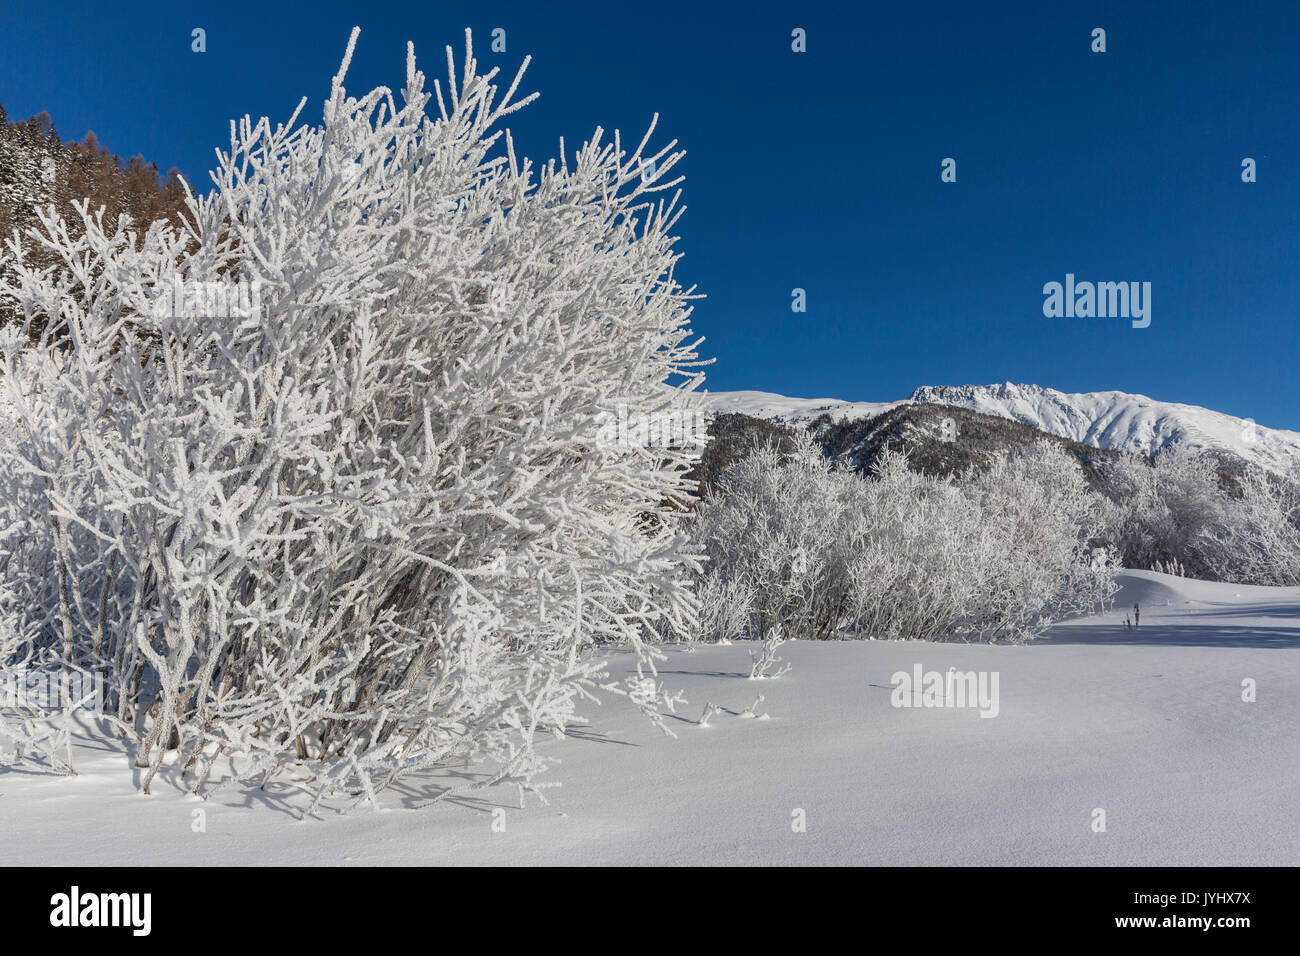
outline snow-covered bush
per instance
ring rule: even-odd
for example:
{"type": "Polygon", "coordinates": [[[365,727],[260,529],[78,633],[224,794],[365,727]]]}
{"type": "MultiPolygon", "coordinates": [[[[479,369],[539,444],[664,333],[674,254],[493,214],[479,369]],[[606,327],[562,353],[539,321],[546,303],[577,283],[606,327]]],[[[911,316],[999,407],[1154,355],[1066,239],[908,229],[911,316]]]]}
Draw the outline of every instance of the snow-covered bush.
{"type": "Polygon", "coordinates": [[[1119,553],[1112,548],[1088,546],[1100,532],[1104,513],[1098,496],[1090,490],[1080,465],[1058,444],[1041,440],[1028,453],[998,456],[987,469],[973,474],[965,482],[966,495],[977,503],[982,525],[981,537],[991,552],[990,563],[998,572],[988,583],[990,600],[999,608],[995,616],[1013,633],[1027,632],[1039,627],[1035,620],[1046,608],[1051,616],[1105,607],[1117,588],[1113,579],[1120,566],[1119,553]]]}
{"type": "Polygon", "coordinates": [[[1151,568],[1178,560],[1191,577],[1205,578],[1211,575],[1200,546],[1207,529],[1224,525],[1227,499],[1211,457],[1180,444],[1163,451],[1152,460],[1128,454],[1104,466],[1103,492],[1110,501],[1100,537],[1118,550],[1125,567],[1151,568]]]}
{"type": "Polygon", "coordinates": [[[982,576],[996,570],[996,555],[985,555],[980,535],[979,515],[952,478],[933,478],[912,470],[903,452],[889,450],[875,463],[867,480],[847,470],[840,475],[846,508],[840,518],[847,536],[841,550],[847,555],[849,585],[847,628],[869,637],[891,639],[963,640],[980,628],[977,620],[983,609],[982,576]]]}
{"type": "Polygon", "coordinates": [[[699,605],[699,631],[692,635],[692,641],[702,635],[707,635],[712,642],[725,643],[744,637],[749,628],[756,598],[754,586],[747,580],[710,573],[701,576],[697,590],[699,605]]]}
{"type": "Polygon", "coordinates": [[[135,735],[145,791],[172,749],[198,792],[218,781],[309,780],[320,795],[344,789],[369,797],[403,773],[471,754],[496,760],[502,778],[528,786],[541,764],[533,740],[573,723],[575,703],[603,684],[597,646],[616,641],[637,649],[644,672],[621,689],[654,719],[665,702],[646,634],[696,626],[690,574],[696,566],[680,524],[698,448],[608,441],[603,427],[620,411],[688,418],[701,377],[687,326],[692,295],[674,280],[677,198],[654,200],[681,153],[605,142],[600,131],[576,153],[538,167],[518,156],[497,122],[527,102],[479,73],[468,42],[460,78],[448,48],[448,82],[427,93],[410,48],[401,105],[385,87],[355,99],[342,86],[356,32],[316,127],[262,121],[234,123],[209,194],[189,198],[187,226],[119,224],[112,233],[83,205],[84,230],[44,217],[38,239],[60,266],[39,272],[8,242],[15,283],[3,290],[33,329],[51,317],[20,389],[18,330],[0,346],[24,435],[0,492],[0,621],[26,617],[10,652],[105,674],[107,712],[135,735]]]}
{"type": "Polygon", "coordinates": [[[1246,463],[1229,477],[1220,474],[1223,464],[1209,454],[1177,445],[1149,461],[1131,456],[1112,462],[1106,469],[1103,490],[1108,500],[1101,538],[1115,545],[1127,567],[1146,568],[1190,577],[1260,585],[1288,585],[1300,583],[1300,475],[1278,476],[1246,463]]]}
{"type": "Polygon", "coordinates": [[[792,665],[777,656],[778,649],[787,642],[779,626],[771,629],[768,636],[758,651],[751,652],[751,666],[750,679],[777,679],[790,671],[792,665]]]}
{"type": "Polygon", "coordinates": [[[766,446],[728,468],[707,498],[695,532],[706,559],[703,588],[720,599],[731,590],[746,597],[743,607],[712,611],[703,624],[748,616],[747,636],[765,640],[773,633],[819,639],[840,636],[942,640],[1018,640],[1035,634],[1055,616],[1108,603],[1115,589],[1116,555],[1088,547],[1097,523],[1097,497],[1089,494],[1078,463],[1053,445],[1043,444],[1025,454],[996,459],[988,469],[954,479],[929,477],[911,470],[901,452],[885,452],[868,479],[829,463],[811,442],[788,454],[766,446]]]}
{"type": "Polygon", "coordinates": [[[1204,529],[1198,543],[1198,551],[1211,576],[1224,581],[1261,585],[1300,586],[1300,474],[1274,475],[1255,467],[1248,467],[1237,481],[1237,494],[1228,496],[1223,509],[1223,521],[1204,529]]]}
{"type": "Polygon", "coordinates": [[[745,617],[744,636],[765,639],[775,627],[798,637],[821,639],[830,637],[841,622],[849,591],[847,540],[842,520],[849,507],[843,497],[855,489],[833,470],[811,444],[801,444],[789,455],[770,444],[755,447],[721,474],[717,487],[706,496],[704,510],[697,524],[698,551],[707,556],[707,571],[699,591],[713,602],[703,619],[706,640],[740,636],[740,618],[745,617]]]}

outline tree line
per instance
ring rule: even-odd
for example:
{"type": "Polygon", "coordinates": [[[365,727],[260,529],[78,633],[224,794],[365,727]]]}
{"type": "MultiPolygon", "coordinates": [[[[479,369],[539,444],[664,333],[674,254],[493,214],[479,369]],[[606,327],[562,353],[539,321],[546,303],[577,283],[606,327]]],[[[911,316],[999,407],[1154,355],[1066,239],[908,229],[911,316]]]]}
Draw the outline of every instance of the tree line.
{"type": "MultiPolygon", "coordinates": [[[[38,212],[52,205],[57,218],[70,227],[74,241],[84,233],[74,204],[87,200],[91,211],[102,210],[104,228],[112,233],[125,217],[142,226],[163,219],[178,225],[187,200],[181,174],[174,166],[163,176],[156,165],[138,154],[125,161],[102,145],[92,130],[80,141],[63,141],[47,111],[19,121],[11,121],[0,103],[0,242],[17,241],[26,249],[29,264],[41,267],[56,264],[56,255],[29,237],[31,228],[39,225],[38,212]]],[[[18,318],[11,305],[0,304],[0,325],[18,318]]]]}

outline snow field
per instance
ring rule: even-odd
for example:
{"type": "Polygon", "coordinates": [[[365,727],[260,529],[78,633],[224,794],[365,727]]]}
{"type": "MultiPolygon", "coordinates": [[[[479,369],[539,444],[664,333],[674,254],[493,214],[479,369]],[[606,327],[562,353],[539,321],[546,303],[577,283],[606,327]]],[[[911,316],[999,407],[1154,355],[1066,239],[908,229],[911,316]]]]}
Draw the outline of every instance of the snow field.
{"type": "MultiPolygon", "coordinates": [[[[382,811],[322,809],[315,819],[295,822],[307,798],[277,789],[201,800],[181,793],[166,772],[149,798],[134,789],[122,754],[102,743],[86,743],[76,779],[0,773],[0,827],[13,837],[0,842],[0,864],[648,864],[1297,865],[1300,852],[1294,797],[1300,786],[1300,589],[1213,584],[1145,572],[1124,572],[1115,611],[1058,624],[1041,641],[1021,646],[959,645],[908,641],[790,642],[779,653],[795,667],[779,680],[749,680],[751,642],[670,651],[661,673],[666,685],[686,691],[670,740],[628,707],[586,706],[591,726],[541,749],[563,761],[553,773],[564,785],[520,810],[513,790],[500,787],[425,806],[441,786],[480,779],[489,769],[472,765],[405,780],[381,797],[382,811]],[[998,672],[999,716],[983,720],[975,708],[892,707],[892,676],[919,664],[926,670],[998,672]],[[1135,601],[1141,603],[1143,627],[1125,631],[1123,617],[1135,601]],[[704,728],[695,723],[709,701],[720,707],[704,728]],[[1257,700],[1241,699],[1245,679],[1256,681],[1257,700]],[[740,717],[760,693],[759,720],[740,717]],[[1105,810],[1106,832],[1093,832],[1096,809],[1105,810]],[[797,810],[807,827],[796,833],[797,810]]],[[[611,658],[612,674],[633,669],[631,654],[611,658]]]]}

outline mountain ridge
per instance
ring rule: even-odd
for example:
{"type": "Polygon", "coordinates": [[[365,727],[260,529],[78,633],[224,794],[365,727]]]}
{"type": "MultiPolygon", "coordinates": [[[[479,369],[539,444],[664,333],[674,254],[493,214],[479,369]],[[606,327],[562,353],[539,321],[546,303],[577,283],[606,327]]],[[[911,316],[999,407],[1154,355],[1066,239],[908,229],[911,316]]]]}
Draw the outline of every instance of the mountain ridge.
{"type": "Polygon", "coordinates": [[[1278,474],[1300,469],[1300,432],[1264,427],[1242,418],[1198,406],[1162,401],[1138,394],[1112,390],[1069,394],[1046,386],[1006,382],[992,385],[920,386],[908,398],[890,402],[848,402],[835,399],[803,399],[756,391],[709,392],[708,406],[716,412],[738,412],[759,417],[805,424],[825,415],[834,423],[876,417],[905,404],[946,405],[1019,422],[1058,437],[1104,450],[1120,451],[1152,456],[1180,443],[1199,450],[1227,452],[1278,474]]]}

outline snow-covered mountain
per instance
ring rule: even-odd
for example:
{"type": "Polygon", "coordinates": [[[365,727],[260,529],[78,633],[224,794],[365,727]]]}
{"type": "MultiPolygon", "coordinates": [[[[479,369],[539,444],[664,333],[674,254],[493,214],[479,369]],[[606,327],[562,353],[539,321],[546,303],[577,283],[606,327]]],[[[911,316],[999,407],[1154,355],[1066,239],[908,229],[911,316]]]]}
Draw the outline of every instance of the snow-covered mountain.
{"type": "Polygon", "coordinates": [[[759,418],[780,419],[790,422],[810,421],[825,413],[837,421],[873,417],[907,401],[885,402],[850,402],[828,398],[805,399],[788,397],[774,393],[751,390],[710,392],[708,402],[712,410],[725,413],[740,413],[759,418]]]}
{"type": "Polygon", "coordinates": [[[791,422],[808,422],[825,413],[837,421],[874,416],[907,402],[945,404],[1016,421],[1089,446],[1152,455],[1180,441],[1193,448],[1226,451],[1278,473],[1300,465],[1300,432],[1262,427],[1237,417],[1196,406],[1158,401],[1142,395],[1114,391],[1067,393],[1039,386],[1007,383],[1001,385],[927,386],[919,388],[906,400],[882,403],[793,398],[757,391],[713,392],[708,396],[712,409],[722,412],[740,412],[758,417],[779,418],[791,422]]]}

